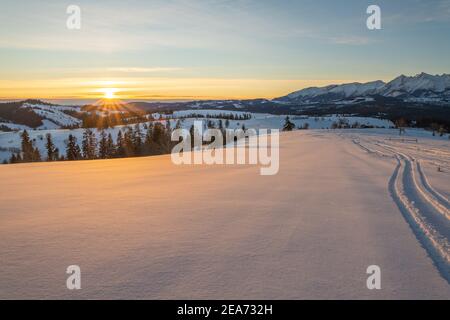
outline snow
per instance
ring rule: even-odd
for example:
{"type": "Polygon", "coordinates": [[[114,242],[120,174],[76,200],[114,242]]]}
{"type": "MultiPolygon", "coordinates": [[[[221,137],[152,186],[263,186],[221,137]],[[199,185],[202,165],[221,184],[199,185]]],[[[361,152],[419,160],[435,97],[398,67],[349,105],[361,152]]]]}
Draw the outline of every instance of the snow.
{"type": "Polygon", "coordinates": [[[380,81],[373,81],[375,82],[370,82],[362,84],[360,83],[354,83],[344,84],[336,87],[331,90],[330,91],[330,92],[335,93],[342,93],[346,98],[354,96],[359,96],[371,94],[375,92],[384,85],[384,82],[380,81]]]}
{"type": "Polygon", "coordinates": [[[41,130],[58,129],[60,128],[60,125],[56,124],[56,123],[46,119],[45,119],[41,121],[44,123],[36,129],[41,130]]]}
{"type": "Polygon", "coordinates": [[[336,85],[330,85],[332,86],[321,87],[323,88],[316,87],[312,87],[300,90],[287,95],[287,98],[291,99],[295,99],[299,97],[313,97],[318,95],[327,93],[330,90],[336,87],[336,85]]]}
{"type": "Polygon", "coordinates": [[[450,75],[442,74],[444,75],[435,75],[435,76],[424,73],[422,73],[412,77],[409,77],[402,75],[391,81],[392,82],[387,83],[385,87],[380,90],[384,95],[389,96],[395,96],[396,92],[401,91],[405,92],[412,93],[419,90],[430,90],[436,92],[443,92],[448,89],[450,89],[450,75]]]}
{"type": "MultiPolygon", "coordinates": [[[[45,138],[47,133],[50,133],[55,147],[59,149],[60,155],[65,155],[66,143],[69,136],[71,133],[76,138],[79,145],[81,145],[84,129],[74,129],[70,130],[66,129],[46,130],[27,130],[36,147],[40,150],[41,155],[45,160],[46,150],[46,140],[45,138]]],[[[20,135],[22,131],[18,132],[10,132],[0,133],[0,147],[5,149],[16,148],[20,148],[21,142],[20,135]]],[[[115,141],[119,130],[125,130],[125,126],[117,126],[113,128],[105,129],[106,134],[111,133],[115,141]]],[[[0,153],[0,161],[8,160],[13,152],[0,153]]],[[[98,138],[100,138],[100,130],[92,129],[98,138]]]]}
{"type": "Polygon", "coordinates": [[[405,96],[405,101],[428,102],[438,102],[450,97],[450,74],[433,75],[422,73],[410,77],[402,75],[387,83],[380,81],[376,81],[364,83],[349,83],[338,85],[331,85],[324,87],[313,87],[300,90],[287,95],[280,99],[294,100],[300,98],[306,102],[317,97],[333,94],[332,99],[345,99],[357,97],[361,97],[378,94],[388,97],[396,97],[405,96]]]}
{"type": "MultiPolygon", "coordinates": [[[[395,141],[395,130],[306,130],[280,134],[280,173],[274,176],[260,176],[258,166],[174,166],[168,156],[89,161],[23,164],[0,166],[0,262],[0,298],[81,299],[121,298],[174,299],[449,299],[450,287],[436,258],[425,233],[414,224],[411,213],[426,217],[436,214],[429,202],[416,193],[417,185],[412,184],[411,157],[427,165],[425,174],[429,175],[431,163],[449,164],[449,140],[426,138],[426,133],[408,130],[407,137],[419,137],[419,143],[395,141]],[[65,287],[67,265],[80,265],[82,290],[69,292],[65,287]],[[380,265],[382,290],[366,289],[367,266],[380,265]],[[421,205],[417,212],[401,207],[403,200],[421,205]]],[[[442,194],[450,192],[449,171],[428,176],[431,185],[442,194]]],[[[430,197],[419,176],[415,176],[416,183],[430,197]]]]}
{"type": "Polygon", "coordinates": [[[208,109],[203,109],[199,110],[188,110],[174,111],[173,113],[173,117],[177,118],[178,117],[185,117],[194,114],[205,115],[203,116],[209,115],[213,115],[215,116],[223,114],[230,115],[242,115],[249,114],[249,112],[233,111],[226,110],[208,109]]]}
{"type": "MultiPolygon", "coordinates": [[[[441,178],[450,181],[448,171],[450,163],[450,142],[433,139],[425,139],[425,143],[407,136],[397,137],[384,137],[376,136],[366,137],[354,136],[353,142],[367,152],[385,157],[390,157],[396,159],[397,165],[389,184],[393,198],[416,234],[417,237],[426,249],[444,278],[450,281],[450,201],[446,195],[449,190],[449,186],[445,187],[445,192],[441,192],[432,186],[424,168],[425,164],[438,167],[441,178]]],[[[352,136],[347,132],[347,136],[352,136]]],[[[439,188],[442,188],[442,183],[439,188]]]]}
{"type": "Polygon", "coordinates": [[[71,126],[76,125],[81,123],[82,121],[63,112],[69,110],[75,111],[79,111],[79,108],[66,106],[41,105],[25,103],[21,108],[26,108],[31,109],[37,114],[45,118],[44,123],[41,127],[43,129],[53,129],[58,128],[62,126],[71,126]]]}
{"type": "Polygon", "coordinates": [[[291,99],[295,99],[300,97],[307,98],[312,98],[330,93],[338,94],[342,95],[342,98],[346,98],[359,96],[372,94],[376,92],[386,84],[381,81],[372,81],[374,82],[362,83],[350,83],[339,85],[332,85],[320,88],[316,87],[307,88],[299,91],[297,91],[288,95],[287,98],[291,99]]]}
{"type": "Polygon", "coordinates": [[[23,125],[7,122],[1,122],[0,120],[0,126],[5,126],[13,130],[26,130],[31,129],[31,128],[25,125],[23,125]]]}
{"type": "MultiPolygon", "coordinates": [[[[34,140],[35,145],[39,150],[42,156],[46,154],[45,137],[47,133],[51,134],[55,145],[59,150],[61,155],[65,154],[66,142],[70,133],[76,137],[80,146],[81,144],[84,129],[79,129],[65,130],[61,129],[43,130],[28,130],[31,139],[34,140]]],[[[246,129],[252,128],[255,129],[282,129],[286,115],[275,115],[259,113],[250,113],[253,117],[248,120],[229,120],[229,129],[241,128],[244,123],[246,129]]],[[[291,116],[291,120],[296,126],[300,127],[307,123],[311,129],[330,128],[333,122],[337,121],[341,117],[337,115],[331,115],[324,117],[299,117],[291,116]]],[[[173,112],[175,118],[194,114],[213,115],[225,114],[230,115],[239,115],[250,114],[246,112],[209,109],[194,109],[173,112]]],[[[12,132],[0,133],[0,148],[20,148],[21,141],[20,137],[21,131],[19,132],[12,132]]],[[[350,124],[357,122],[364,124],[387,128],[393,126],[393,123],[387,120],[373,118],[357,117],[347,117],[350,124]]],[[[200,118],[196,119],[190,118],[186,118],[182,123],[182,128],[189,129],[196,120],[206,122],[207,118],[200,118]]],[[[119,130],[123,130],[125,126],[118,126],[104,130],[107,134],[111,133],[114,139],[117,137],[119,130]]],[[[13,152],[0,152],[0,163],[4,160],[8,160],[13,152]]],[[[156,119],[160,119],[161,114],[155,113],[152,116],[156,119]]],[[[208,119],[214,122],[217,127],[219,119],[208,119]]],[[[171,120],[171,126],[175,128],[176,120],[171,120]]],[[[100,132],[94,128],[94,131],[99,138],[100,132]]],[[[225,126],[225,119],[222,124],[225,126]]],[[[140,125],[143,131],[143,124],[140,125]]],[[[163,119],[161,122],[166,123],[163,119]]]]}

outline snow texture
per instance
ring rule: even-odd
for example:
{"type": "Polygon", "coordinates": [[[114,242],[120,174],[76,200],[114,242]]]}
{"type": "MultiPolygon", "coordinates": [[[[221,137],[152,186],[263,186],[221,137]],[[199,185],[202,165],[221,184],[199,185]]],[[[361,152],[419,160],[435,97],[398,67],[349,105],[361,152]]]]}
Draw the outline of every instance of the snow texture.
{"type": "Polygon", "coordinates": [[[450,147],[448,141],[428,138],[422,131],[408,131],[403,140],[398,140],[394,130],[306,130],[282,134],[280,144],[280,173],[274,176],[259,176],[259,167],[251,165],[227,166],[174,166],[168,156],[89,161],[22,164],[0,166],[0,262],[0,298],[81,299],[119,298],[162,299],[449,299],[450,293],[445,258],[448,253],[448,221],[445,217],[450,189],[450,147]],[[66,267],[74,264],[81,266],[81,291],[66,290],[66,267]],[[380,265],[382,290],[368,290],[366,268],[371,265],[380,265]],[[437,172],[436,165],[442,165],[442,171],[437,172]],[[406,139],[418,138],[418,143],[406,139]]]}

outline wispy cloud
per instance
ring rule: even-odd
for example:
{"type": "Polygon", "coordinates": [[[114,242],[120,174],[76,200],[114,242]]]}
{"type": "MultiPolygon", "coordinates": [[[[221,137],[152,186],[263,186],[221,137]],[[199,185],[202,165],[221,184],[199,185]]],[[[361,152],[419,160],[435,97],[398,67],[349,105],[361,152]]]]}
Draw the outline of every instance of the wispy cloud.
{"type": "Polygon", "coordinates": [[[133,67],[115,67],[113,68],[107,68],[106,70],[114,72],[131,73],[149,73],[170,72],[183,70],[183,68],[169,67],[153,67],[149,68],[133,67]]]}
{"type": "Polygon", "coordinates": [[[383,13],[383,23],[392,27],[400,25],[412,25],[433,22],[441,22],[445,23],[450,21],[450,0],[418,0],[420,1],[415,1],[410,5],[403,5],[399,7],[383,13]]]}
{"type": "Polygon", "coordinates": [[[365,45],[373,42],[373,40],[367,37],[355,36],[341,36],[339,37],[332,37],[328,40],[333,43],[335,44],[346,45],[365,45]]]}
{"type": "Polygon", "coordinates": [[[218,1],[174,0],[169,2],[164,0],[144,1],[135,1],[132,6],[116,0],[107,5],[97,2],[78,0],[81,11],[81,30],[68,30],[65,23],[67,18],[64,2],[48,2],[30,3],[28,10],[24,11],[11,0],[6,0],[5,9],[0,12],[1,22],[9,27],[0,31],[0,47],[9,48],[26,48],[47,50],[113,52],[120,51],[152,49],[156,47],[192,48],[245,48],[264,39],[307,37],[312,31],[299,20],[283,19],[283,15],[274,19],[273,12],[268,11],[265,4],[258,1],[218,1]]]}

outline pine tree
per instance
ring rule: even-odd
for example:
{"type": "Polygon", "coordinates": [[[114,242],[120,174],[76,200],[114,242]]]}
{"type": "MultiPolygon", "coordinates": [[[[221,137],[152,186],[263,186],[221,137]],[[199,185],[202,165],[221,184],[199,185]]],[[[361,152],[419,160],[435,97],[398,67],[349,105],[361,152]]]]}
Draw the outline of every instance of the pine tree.
{"type": "Polygon", "coordinates": [[[121,130],[119,130],[117,137],[117,144],[116,151],[115,153],[117,157],[121,157],[125,156],[125,151],[123,135],[121,130]]]}
{"type": "Polygon", "coordinates": [[[165,131],[163,126],[159,123],[156,123],[153,128],[152,135],[153,141],[157,144],[161,146],[163,145],[164,141],[164,135],[165,131]]]}
{"type": "Polygon", "coordinates": [[[149,124],[147,131],[147,135],[145,135],[151,137],[151,140],[153,140],[153,133],[154,125],[153,123],[149,123],[149,124]]]}
{"type": "Polygon", "coordinates": [[[82,152],[83,158],[88,159],[89,157],[90,152],[89,149],[90,144],[89,143],[90,129],[85,129],[83,133],[82,144],[82,152]]]}
{"type": "Polygon", "coordinates": [[[16,155],[16,159],[14,159],[18,162],[32,162],[41,161],[41,157],[38,148],[35,148],[33,143],[30,138],[28,133],[25,129],[21,135],[21,155],[16,155]]]}
{"type": "Polygon", "coordinates": [[[133,136],[133,140],[134,154],[136,155],[140,155],[142,151],[142,144],[143,146],[142,137],[142,132],[139,124],[136,124],[133,136]]]}
{"type": "Polygon", "coordinates": [[[153,125],[150,123],[147,129],[144,140],[143,145],[143,154],[148,155],[152,154],[154,145],[153,136],[153,125]]]}
{"type": "Polygon", "coordinates": [[[295,128],[295,124],[291,122],[289,116],[286,116],[285,121],[285,123],[282,130],[285,131],[291,131],[295,128]]]}
{"type": "Polygon", "coordinates": [[[90,129],[85,129],[85,130],[83,134],[82,146],[83,158],[88,159],[95,159],[96,157],[97,142],[96,139],[94,132],[90,129]]]}
{"type": "Polygon", "coordinates": [[[93,158],[94,160],[97,156],[97,139],[95,134],[92,130],[91,132],[90,139],[90,148],[92,160],[93,158]]]}
{"type": "Polygon", "coordinates": [[[99,149],[99,157],[102,159],[106,159],[108,156],[108,148],[107,144],[108,144],[107,136],[105,130],[102,129],[100,132],[99,149]]]}
{"type": "Polygon", "coordinates": [[[134,133],[132,128],[131,127],[127,127],[123,137],[123,143],[125,154],[126,157],[130,157],[134,156],[135,152],[134,141],[134,133]]]}
{"type": "Polygon", "coordinates": [[[172,130],[170,120],[168,120],[164,129],[164,135],[163,152],[165,153],[170,152],[172,144],[171,138],[172,130]]]}
{"type": "Polygon", "coordinates": [[[33,161],[34,148],[33,145],[32,141],[30,139],[28,132],[24,130],[21,135],[21,145],[22,157],[21,157],[23,162],[29,162],[33,161]]]}
{"type": "Polygon", "coordinates": [[[109,133],[108,136],[106,146],[106,154],[107,158],[112,158],[114,156],[115,152],[115,147],[113,139],[111,133],[109,133]]]}
{"type": "Polygon", "coordinates": [[[57,161],[59,158],[59,151],[55,146],[54,144],[50,133],[47,133],[46,136],[46,143],[47,157],[47,161],[57,161]]]}
{"type": "Polygon", "coordinates": [[[70,133],[66,146],[66,159],[70,161],[81,159],[81,151],[79,146],[77,143],[77,139],[71,134],[70,133]]]}

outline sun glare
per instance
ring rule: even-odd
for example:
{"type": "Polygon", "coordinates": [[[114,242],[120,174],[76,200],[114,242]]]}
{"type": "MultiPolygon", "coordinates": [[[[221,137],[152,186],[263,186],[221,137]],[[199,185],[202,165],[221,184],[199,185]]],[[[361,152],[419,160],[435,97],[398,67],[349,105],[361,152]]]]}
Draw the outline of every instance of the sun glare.
{"type": "Polygon", "coordinates": [[[105,100],[106,99],[115,99],[116,97],[115,92],[116,94],[117,90],[116,88],[104,88],[100,90],[103,92],[105,100]]]}

